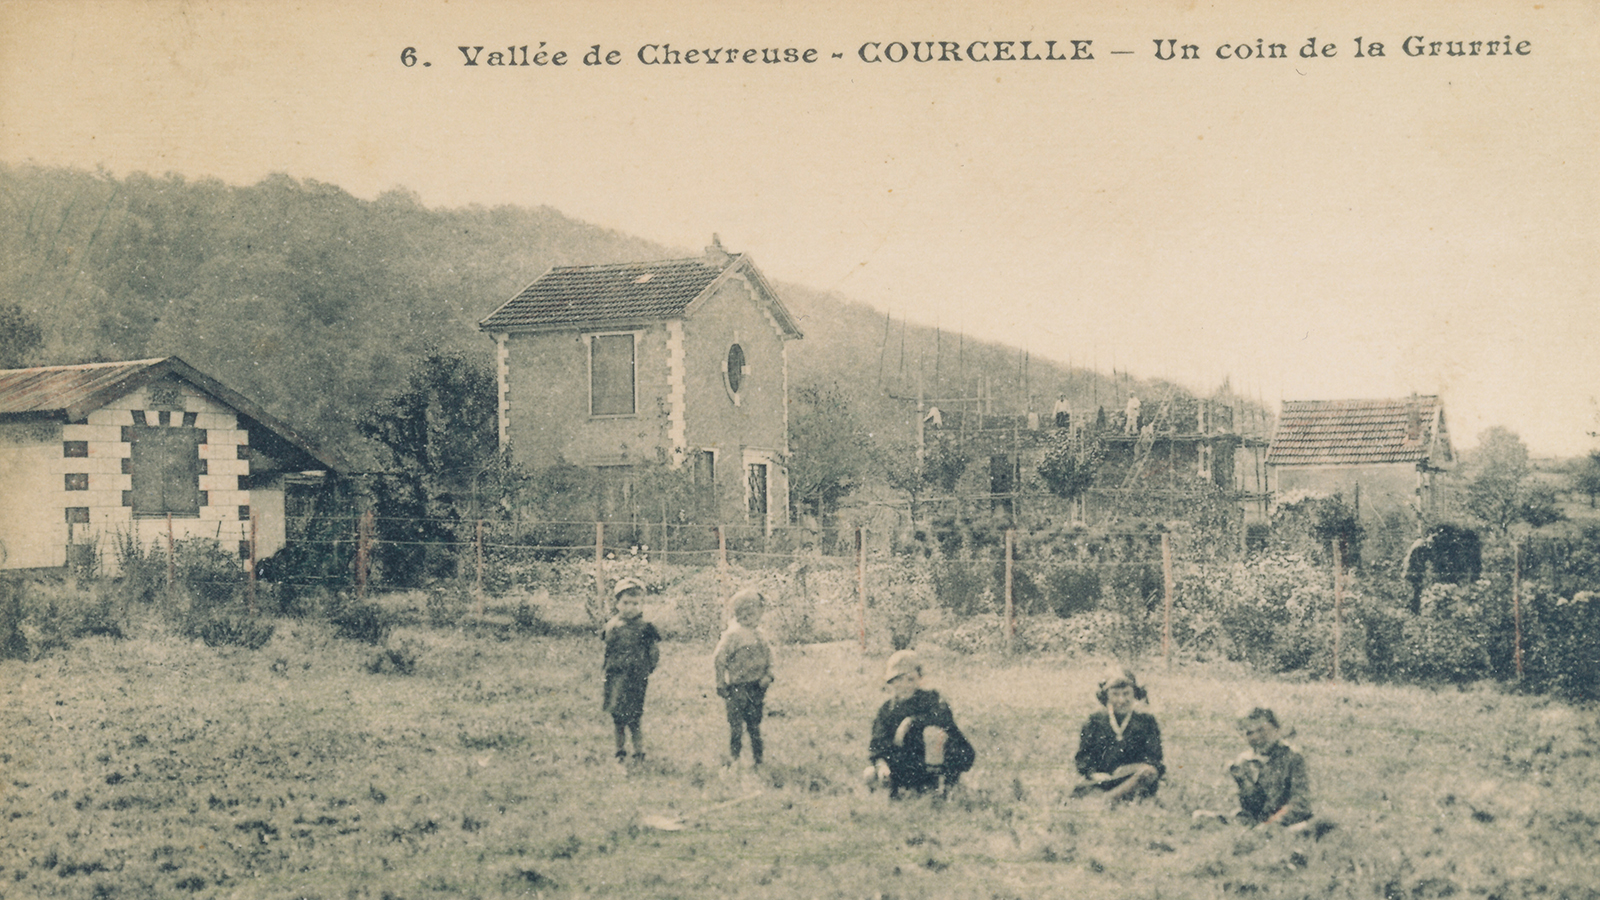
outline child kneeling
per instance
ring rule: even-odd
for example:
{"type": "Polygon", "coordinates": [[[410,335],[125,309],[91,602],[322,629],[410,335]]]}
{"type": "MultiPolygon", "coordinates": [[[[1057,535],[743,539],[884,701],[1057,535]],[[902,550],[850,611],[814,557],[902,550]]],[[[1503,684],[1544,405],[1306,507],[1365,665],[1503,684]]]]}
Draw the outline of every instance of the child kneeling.
{"type": "Polygon", "coordinates": [[[885,681],[892,695],[881,707],[874,721],[869,747],[870,768],[864,773],[870,786],[886,786],[892,797],[898,797],[902,789],[923,793],[948,789],[958,783],[960,776],[971,768],[975,760],[975,750],[956,724],[949,706],[936,691],[921,688],[923,671],[918,658],[912,650],[902,650],[891,655],[886,666],[885,681]]]}

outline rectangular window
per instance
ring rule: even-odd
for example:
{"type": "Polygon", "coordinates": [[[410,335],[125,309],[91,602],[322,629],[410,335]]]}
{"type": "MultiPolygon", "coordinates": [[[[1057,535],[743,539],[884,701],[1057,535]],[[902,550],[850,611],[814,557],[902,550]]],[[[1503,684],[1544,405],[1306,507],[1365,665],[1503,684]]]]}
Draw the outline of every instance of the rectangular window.
{"type": "Polygon", "coordinates": [[[198,516],[202,500],[199,484],[199,446],[204,440],[204,431],[196,428],[136,426],[133,430],[130,457],[132,504],[134,516],[198,516]]]}
{"type": "Polygon", "coordinates": [[[69,458],[86,458],[88,455],[87,441],[63,441],[63,456],[69,458]]]}
{"type": "Polygon", "coordinates": [[[768,511],[768,466],[763,463],[748,464],[748,509],[750,518],[753,523],[760,523],[765,521],[768,511]]]}
{"type": "Polygon", "coordinates": [[[88,524],[90,520],[89,511],[89,507],[67,507],[65,510],[65,521],[69,524],[88,524]]]}
{"type": "Polygon", "coordinates": [[[635,359],[635,335],[630,333],[589,335],[589,358],[591,385],[591,416],[633,415],[636,410],[635,359]]]}
{"type": "Polygon", "coordinates": [[[89,488],[89,477],[87,473],[69,473],[65,475],[65,490],[70,491],[87,491],[89,488]]]}

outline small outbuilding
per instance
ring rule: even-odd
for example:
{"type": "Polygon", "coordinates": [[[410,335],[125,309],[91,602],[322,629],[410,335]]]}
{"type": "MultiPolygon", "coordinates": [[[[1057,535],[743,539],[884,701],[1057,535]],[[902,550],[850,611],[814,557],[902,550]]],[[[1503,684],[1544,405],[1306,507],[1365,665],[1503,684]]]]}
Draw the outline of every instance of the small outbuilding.
{"type": "Polygon", "coordinates": [[[1414,395],[1401,399],[1284,401],[1266,459],[1270,490],[1279,496],[1294,493],[1328,496],[1341,493],[1365,518],[1406,510],[1426,517],[1436,506],[1434,476],[1453,465],[1454,458],[1440,397],[1432,395],[1414,395]]]}
{"type": "Polygon", "coordinates": [[[341,472],[343,464],[251,401],[173,356],[132,361],[0,370],[0,569],[58,568],[97,549],[104,564],[115,567],[115,538],[128,535],[143,543],[204,536],[248,558],[253,531],[257,559],[271,554],[286,544],[285,481],[307,472],[341,472]]]}

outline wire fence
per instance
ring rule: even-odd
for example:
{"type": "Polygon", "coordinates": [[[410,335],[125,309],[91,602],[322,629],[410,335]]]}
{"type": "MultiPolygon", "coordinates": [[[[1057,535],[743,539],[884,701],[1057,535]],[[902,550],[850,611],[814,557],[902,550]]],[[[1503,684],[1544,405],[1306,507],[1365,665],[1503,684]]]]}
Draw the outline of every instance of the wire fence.
{"type": "MultiPolygon", "coordinates": [[[[1031,530],[984,526],[955,535],[893,535],[862,526],[829,528],[378,517],[368,515],[290,519],[290,544],[280,555],[251,566],[251,576],[282,585],[347,591],[362,599],[426,588],[469,596],[474,615],[537,595],[546,604],[579,608],[594,623],[609,613],[609,587],[622,575],[642,576],[654,590],[695,611],[687,631],[714,634],[725,620],[720,601],[745,583],[763,584],[773,593],[779,619],[794,637],[822,637],[901,646],[933,622],[988,630],[968,641],[1012,651],[1048,643],[1049,624],[1092,612],[1121,623],[1114,650],[1158,650],[1164,658],[1214,639],[1220,624],[1204,622],[1204,598],[1239,560],[1210,535],[1180,528],[1059,526],[1031,530]]],[[[1301,613],[1326,633],[1328,673],[1338,678],[1343,648],[1343,580],[1330,571],[1311,574],[1324,580],[1329,609],[1301,613]]],[[[1220,543],[1231,549],[1235,539],[1227,534],[1220,543]]]]}

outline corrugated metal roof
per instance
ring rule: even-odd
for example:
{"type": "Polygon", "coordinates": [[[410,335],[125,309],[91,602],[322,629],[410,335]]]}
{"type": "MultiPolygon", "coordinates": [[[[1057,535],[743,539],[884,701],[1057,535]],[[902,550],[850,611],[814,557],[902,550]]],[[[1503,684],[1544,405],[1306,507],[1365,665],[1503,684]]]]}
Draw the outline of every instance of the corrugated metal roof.
{"type": "Polygon", "coordinates": [[[1447,462],[1451,452],[1443,425],[1442,405],[1436,395],[1396,399],[1308,401],[1283,401],[1282,411],[1265,461],[1270,465],[1352,465],[1394,463],[1447,462]]]}
{"type": "Polygon", "coordinates": [[[480,323],[484,331],[561,325],[652,320],[676,317],[720,276],[727,266],[716,267],[700,257],[666,261],[552,268],[480,323]]]}
{"type": "Polygon", "coordinates": [[[121,385],[143,374],[149,369],[163,362],[164,357],[132,361],[0,370],[0,414],[59,414],[71,419],[81,417],[72,413],[87,404],[103,405],[102,395],[114,396],[121,385]]]}

